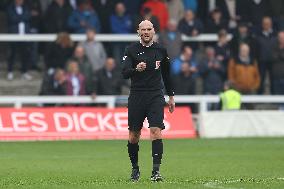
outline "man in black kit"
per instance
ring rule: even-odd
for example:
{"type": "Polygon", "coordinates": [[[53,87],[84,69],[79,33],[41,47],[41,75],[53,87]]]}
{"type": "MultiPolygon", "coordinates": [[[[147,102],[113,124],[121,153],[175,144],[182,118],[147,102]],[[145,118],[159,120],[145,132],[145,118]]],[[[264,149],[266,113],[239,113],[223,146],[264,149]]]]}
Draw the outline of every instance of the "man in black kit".
{"type": "Polygon", "coordinates": [[[152,141],[153,170],[152,172],[151,181],[162,181],[163,179],[159,172],[163,151],[162,135],[161,131],[165,128],[163,123],[164,115],[164,109],[165,101],[163,91],[163,87],[165,84],[166,91],[169,98],[169,112],[172,113],[175,107],[173,90],[170,77],[170,62],[165,48],[153,41],[155,31],[151,22],[147,20],[145,20],[140,23],[137,31],[141,41],[132,44],[126,48],[122,63],[123,65],[122,74],[125,79],[131,78],[131,88],[128,103],[128,118],[129,132],[128,151],[132,167],[131,181],[139,181],[140,173],[138,163],[138,156],[139,146],[138,144],[140,137],[144,119],[147,117],[149,123],[150,133],[150,137],[152,141]],[[163,77],[164,84],[161,82],[163,77]]]}

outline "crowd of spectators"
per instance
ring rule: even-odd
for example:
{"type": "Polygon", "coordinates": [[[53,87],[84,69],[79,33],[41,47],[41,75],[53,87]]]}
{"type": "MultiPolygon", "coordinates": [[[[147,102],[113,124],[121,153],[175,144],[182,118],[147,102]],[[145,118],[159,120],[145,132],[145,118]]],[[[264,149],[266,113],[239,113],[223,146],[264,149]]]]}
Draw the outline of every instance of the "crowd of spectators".
{"type": "MultiPolygon", "coordinates": [[[[271,94],[284,94],[284,0],[278,0],[127,0],[15,0],[7,1],[3,0],[0,4],[0,9],[5,10],[7,17],[7,33],[57,33],[57,38],[55,42],[42,45],[40,52],[44,58],[44,78],[40,94],[44,95],[63,94],[72,95],[121,94],[121,89],[123,85],[127,86],[127,82],[120,79],[120,60],[127,42],[120,42],[105,44],[96,41],[96,33],[126,34],[136,33],[138,24],[141,20],[148,19],[154,24],[155,29],[159,36],[158,41],[167,48],[172,62],[171,70],[176,89],[176,94],[196,94],[196,80],[201,78],[203,85],[202,94],[218,94],[222,91],[224,82],[228,80],[234,83],[238,90],[244,94],[264,94],[265,79],[269,76],[271,94]],[[203,33],[213,33],[218,34],[218,41],[214,43],[206,43],[200,44],[182,41],[182,35],[195,37],[203,33]],[[86,34],[87,40],[80,43],[74,43],[70,37],[69,33],[77,33],[86,34]],[[232,39],[228,41],[228,34],[232,34],[232,39]]],[[[38,67],[39,48],[38,43],[10,42],[10,53],[8,59],[8,65],[7,80],[14,80],[13,67],[17,54],[19,54],[23,79],[32,80],[27,70],[38,67]]]]}

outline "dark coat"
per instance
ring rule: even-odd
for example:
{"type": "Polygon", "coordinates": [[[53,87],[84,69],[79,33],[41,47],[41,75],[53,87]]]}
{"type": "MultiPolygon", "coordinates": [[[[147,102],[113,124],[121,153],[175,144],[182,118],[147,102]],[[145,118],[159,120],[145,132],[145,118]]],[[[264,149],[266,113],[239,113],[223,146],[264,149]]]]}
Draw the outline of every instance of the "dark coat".
{"type": "Polygon", "coordinates": [[[44,78],[41,86],[40,95],[65,95],[66,93],[66,82],[60,84],[54,80],[54,75],[46,75],[44,78]]]}
{"type": "Polygon", "coordinates": [[[196,19],[193,21],[193,25],[191,26],[187,23],[185,19],[183,17],[182,21],[181,19],[178,25],[178,28],[180,32],[188,36],[192,36],[192,32],[195,28],[198,32],[198,33],[202,33],[203,31],[203,26],[202,22],[198,19],[196,19]]]}
{"type": "Polygon", "coordinates": [[[19,33],[19,29],[18,24],[22,22],[25,24],[25,33],[30,33],[30,21],[31,17],[30,10],[25,6],[23,6],[23,14],[21,14],[21,15],[16,12],[16,9],[15,4],[11,4],[7,9],[7,14],[8,32],[11,33],[19,33]]]}
{"type": "Polygon", "coordinates": [[[121,94],[122,86],[124,82],[124,81],[121,76],[120,72],[119,72],[116,70],[111,71],[112,77],[108,77],[107,74],[107,72],[105,68],[100,68],[95,74],[95,90],[96,94],[101,95],[119,95],[121,94]]]}

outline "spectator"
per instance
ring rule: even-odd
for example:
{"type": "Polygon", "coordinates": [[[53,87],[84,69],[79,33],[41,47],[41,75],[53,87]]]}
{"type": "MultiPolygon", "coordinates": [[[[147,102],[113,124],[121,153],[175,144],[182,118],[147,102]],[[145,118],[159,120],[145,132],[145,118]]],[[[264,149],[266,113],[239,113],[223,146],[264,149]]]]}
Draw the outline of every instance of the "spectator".
{"type": "Polygon", "coordinates": [[[180,55],[182,46],[182,39],[181,34],[177,29],[177,24],[176,20],[170,20],[168,24],[167,30],[162,32],[161,33],[159,36],[159,43],[163,46],[167,48],[167,51],[170,59],[172,60],[176,58],[180,55]]]}
{"type": "Polygon", "coordinates": [[[193,11],[191,10],[187,10],[185,13],[184,18],[181,20],[180,21],[178,25],[178,28],[180,32],[188,36],[196,36],[203,32],[203,25],[199,19],[195,18],[195,15],[193,11]]]}
{"type": "Polygon", "coordinates": [[[64,32],[57,34],[57,38],[55,42],[51,44],[50,45],[47,49],[45,57],[45,63],[49,74],[52,74],[54,71],[54,69],[59,68],[64,69],[66,64],[67,60],[72,56],[73,52],[74,45],[72,40],[71,39],[69,34],[65,32],[64,32]]]}
{"type": "Polygon", "coordinates": [[[90,3],[86,0],[84,0],[79,6],[76,10],[74,10],[68,19],[68,25],[72,32],[77,33],[85,33],[88,28],[94,28],[99,33],[101,28],[99,19],[98,18],[97,14],[93,9],[90,3]]]}
{"type": "Polygon", "coordinates": [[[187,63],[190,65],[191,71],[192,73],[196,73],[197,71],[196,67],[196,63],[193,58],[193,52],[190,46],[185,46],[181,54],[178,58],[174,59],[171,65],[171,73],[175,75],[179,74],[181,71],[181,67],[182,63],[186,62],[187,63]]]}
{"type": "Polygon", "coordinates": [[[143,4],[142,9],[142,11],[146,8],[152,9],[151,10],[154,16],[156,16],[158,18],[160,26],[160,30],[162,31],[166,29],[169,17],[169,15],[168,10],[166,5],[163,1],[159,0],[148,0],[143,4]]]}
{"type": "Polygon", "coordinates": [[[273,84],[272,73],[271,74],[272,69],[272,65],[273,59],[272,55],[273,51],[272,51],[274,46],[275,46],[277,40],[276,33],[273,29],[271,17],[264,17],[262,21],[262,31],[258,33],[257,40],[257,45],[259,49],[258,59],[259,63],[259,69],[261,80],[261,82],[260,87],[258,92],[259,94],[263,94],[264,90],[264,82],[266,77],[266,73],[268,72],[270,80],[270,92],[273,93],[272,88],[273,84]]]}
{"type": "Polygon", "coordinates": [[[101,33],[111,33],[110,24],[110,17],[113,12],[115,5],[116,0],[103,0],[105,1],[97,0],[92,0],[93,6],[98,15],[100,21],[101,27],[101,33]]]}
{"type": "Polygon", "coordinates": [[[87,57],[85,54],[85,51],[83,47],[79,45],[75,48],[73,58],[74,59],[78,62],[79,68],[79,69],[81,73],[85,78],[86,82],[86,94],[91,94],[93,91],[93,87],[94,75],[93,71],[92,66],[87,57]]]}
{"type": "Polygon", "coordinates": [[[271,8],[271,12],[273,20],[275,20],[277,25],[277,27],[279,30],[283,30],[284,28],[284,1],[282,0],[272,0],[270,1],[269,1],[271,8]]]}
{"type": "Polygon", "coordinates": [[[103,68],[99,69],[96,73],[96,88],[95,90],[96,94],[101,95],[120,95],[122,91],[122,88],[124,81],[121,76],[120,72],[116,69],[116,64],[114,59],[112,58],[107,58],[103,68]]]}
{"type": "Polygon", "coordinates": [[[66,95],[78,96],[79,95],[84,95],[86,94],[85,83],[85,78],[80,72],[78,62],[75,60],[69,60],[67,65],[66,84],[66,95]]]}
{"type": "MultiPolygon", "coordinates": [[[[112,33],[117,34],[128,34],[132,32],[132,22],[130,16],[126,14],[125,9],[125,7],[123,3],[117,3],[115,7],[115,14],[112,14],[110,19],[111,25],[111,29],[112,33]]],[[[124,50],[125,48],[128,43],[122,42],[116,42],[114,43],[113,44],[113,57],[115,58],[116,62],[120,62],[121,58],[122,56],[123,58],[124,50]]]]}
{"type": "Polygon", "coordinates": [[[210,17],[207,21],[206,32],[209,33],[216,33],[220,31],[222,29],[227,29],[228,24],[226,20],[224,19],[221,11],[219,11],[221,10],[217,8],[215,9],[210,13],[210,17]]]}
{"type": "Polygon", "coordinates": [[[218,41],[215,47],[216,57],[219,62],[224,66],[225,70],[227,70],[227,67],[228,61],[230,57],[230,49],[228,41],[228,36],[226,30],[220,30],[218,33],[218,41]]]}
{"type": "MultiPolygon", "coordinates": [[[[42,14],[40,2],[37,0],[26,0],[26,4],[29,9],[31,12],[31,17],[30,32],[34,34],[35,34],[39,33],[41,28],[42,14]]],[[[37,42],[33,42],[29,45],[31,45],[30,52],[30,61],[31,69],[38,70],[38,71],[40,70],[38,64],[39,60],[38,51],[38,44],[37,42]]]]}
{"type": "Polygon", "coordinates": [[[255,37],[251,34],[247,25],[247,24],[244,23],[240,23],[238,26],[237,32],[233,37],[233,38],[230,43],[230,47],[232,55],[235,57],[237,57],[239,54],[239,47],[241,43],[245,43],[249,45],[250,49],[251,57],[256,57],[257,53],[257,46],[255,37]]]}
{"type": "Polygon", "coordinates": [[[152,22],[154,28],[156,33],[159,33],[160,31],[160,26],[158,18],[152,14],[152,10],[149,8],[144,8],[142,12],[142,15],[137,17],[135,21],[134,27],[134,31],[136,31],[140,22],[144,20],[148,20],[152,22]]]}
{"type": "Polygon", "coordinates": [[[96,32],[96,30],[92,29],[87,29],[86,36],[87,36],[87,40],[84,42],[80,44],[84,47],[86,55],[92,66],[93,70],[93,71],[97,71],[98,69],[102,68],[106,59],[106,53],[102,43],[99,42],[95,40],[96,32]]]}
{"type": "MultiPolygon", "coordinates": [[[[196,94],[195,88],[196,84],[196,74],[191,70],[195,70],[196,69],[186,62],[183,62],[181,65],[181,72],[173,77],[174,90],[176,95],[192,95],[196,94]]],[[[184,103],[186,104],[181,104],[179,105],[185,106],[189,106],[192,112],[196,113],[196,109],[197,110],[195,105],[191,103],[184,103]]]]}
{"type": "Polygon", "coordinates": [[[258,68],[257,61],[250,56],[250,48],[248,44],[243,43],[241,44],[240,45],[239,56],[233,58],[229,61],[228,72],[228,79],[234,83],[237,90],[243,94],[255,94],[257,91],[260,84],[260,78],[258,68]]]}
{"type": "Polygon", "coordinates": [[[55,70],[55,72],[51,75],[46,75],[44,78],[41,86],[40,95],[65,95],[66,93],[66,80],[65,71],[62,69],[59,68],[55,70]]]}
{"type": "Polygon", "coordinates": [[[198,6],[198,1],[196,0],[183,0],[184,8],[186,10],[191,10],[195,12],[196,14],[198,6]]]}
{"type": "Polygon", "coordinates": [[[183,62],[181,65],[181,72],[173,77],[173,81],[175,89],[175,94],[178,95],[191,95],[195,94],[195,87],[196,77],[194,76],[195,72],[191,71],[196,68],[194,68],[190,67],[192,66],[186,62],[183,62]]]}
{"type": "Polygon", "coordinates": [[[183,18],[184,14],[184,6],[182,0],[168,0],[167,5],[169,13],[169,19],[171,20],[175,20],[177,22],[183,18]]]}
{"type": "Polygon", "coordinates": [[[67,22],[70,15],[72,11],[72,7],[68,6],[65,2],[65,0],[54,0],[48,7],[44,17],[44,31],[47,33],[53,33],[66,32],[68,31],[68,27],[67,22]]]}
{"type": "Polygon", "coordinates": [[[271,15],[271,11],[269,3],[269,0],[250,0],[248,3],[248,20],[251,24],[255,30],[262,28],[261,27],[262,18],[266,16],[270,16],[271,15]]]}
{"type": "Polygon", "coordinates": [[[228,81],[227,80],[224,84],[224,93],[223,91],[220,95],[219,109],[224,111],[225,110],[240,110],[241,108],[241,93],[234,89],[234,86],[232,82],[228,81]]]}
{"type": "Polygon", "coordinates": [[[280,31],[278,35],[278,41],[272,52],[273,52],[272,74],[273,78],[273,89],[274,93],[272,94],[283,95],[284,95],[284,31],[280,31]]]}
{"type": "Polygon", "coordinates": [[[205,94],[214,94],[214,95],[218,94],[222,91],[225,73],[225,68],[223,64],[218,60],[216,56],[215,49],[212,47],[207,47],[206,50],[206,56],[204,60],[199,64],[199,70],[201,75],[203,79],[203,89],[205,94]]]}
{"type": "MultiPolygon", "coordinates": [[[[21,34],[30,33],[30,29],[31,13],[29,9],[24,5],[24,0],[14,0],[7,9],[8,28],[8,32],[11,33],[21,34]]],[[[19,53],[21,61],[21,66],[22,78],[26,80],[31,80],[32,76],[27,73],[29,66],[30,58],[29,60],[30,54],[30,44],[26,42],[14,42],[10,43],[10,54],[8,58],[8,70],[7,79],[10,80],[14,80],[13,69],[17,53],[19,53]]]]}
{"type": "MultiPolygon", "coordinates": [[[[240,0],[219,0],[215,2],[218,8],[219,7],[222,12],[223,17],[228,21],[228,28],[232,30],[236,28],[237,27],[237,23],[242,20],[241,19],[242,11],[246,13],[248,9],[247,8],[248,0],[245,0],[245,2],[240,0]],[[243,2],[247,4],[245,4],[243,6],[243,2]]],[[[243,18],[245,22],[248,19],[243,18]]]]}

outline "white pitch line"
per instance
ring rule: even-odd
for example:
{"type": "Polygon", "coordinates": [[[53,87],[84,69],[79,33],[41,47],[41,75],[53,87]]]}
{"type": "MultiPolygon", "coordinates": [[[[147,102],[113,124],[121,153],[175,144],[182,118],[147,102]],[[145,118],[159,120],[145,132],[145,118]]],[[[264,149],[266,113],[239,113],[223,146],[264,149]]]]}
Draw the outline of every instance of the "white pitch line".
{"type": "Polygon", "coordinates": [[[221,186],[221,184],[236,183],[241,181],[239,180],[233,180],[224,182],[216,180],[217,181],[212,181],[204,184],[204,186],[208,188],[221,189],[245,189],[243,188],[237,188],[229,187],[221,186]]]}

